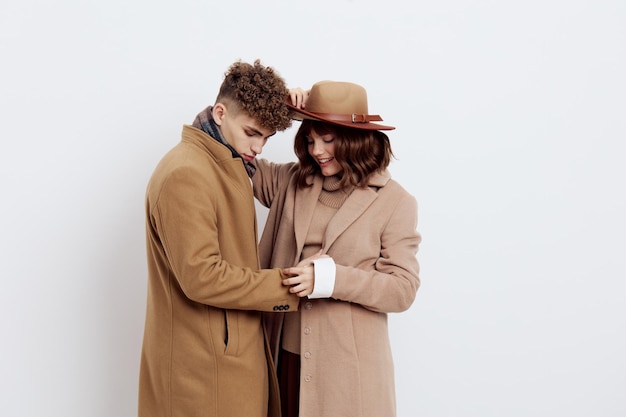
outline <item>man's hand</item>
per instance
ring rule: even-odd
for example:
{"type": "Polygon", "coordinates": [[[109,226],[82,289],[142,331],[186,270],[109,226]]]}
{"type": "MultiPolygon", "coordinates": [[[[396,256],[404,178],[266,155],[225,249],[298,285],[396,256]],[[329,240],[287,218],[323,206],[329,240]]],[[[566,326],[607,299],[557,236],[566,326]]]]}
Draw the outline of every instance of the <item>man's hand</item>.
{"type": "Polygon", "coordinates": [[[299,297],[304,297],[312,294],[314,288],[315,278],[313,261],[322,258],[327,258],[329,255],[322,255],[321,249],[319,252],[312,256],[303,260],[293,267],[283,269],[283,273],[289,277],[282,281],[283,285],[291,287],[289,291],[296,294],[299,297]]]}

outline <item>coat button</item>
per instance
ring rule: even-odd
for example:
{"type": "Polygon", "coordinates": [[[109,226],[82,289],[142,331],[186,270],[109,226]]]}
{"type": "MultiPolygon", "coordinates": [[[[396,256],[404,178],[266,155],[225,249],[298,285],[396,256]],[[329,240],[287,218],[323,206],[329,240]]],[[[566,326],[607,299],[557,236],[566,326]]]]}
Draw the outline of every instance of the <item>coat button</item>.
{"type": "Polygon", "coordinates": [[[307,310],[311,310],[313,305],[311,305],[313,304],[309,301],[305,303],[305,309],[307,310]]]}
{"type": "Polygon", "coordinates": [[[304,377],[304,381],[306,382],[310,382],[312,380],[312,376],[311,375],[307,375],[304,377]]]}
{"type": "Polygon", "coordinates": [[[304,357],[307,359],[311,358],[312,354],[311,356],[311,352],[308,352],[308,351],[304,353],[304,357]]]}
{"type": "Polygon", "coordinates": [[[309,335],[311,332],[311,328],[309,327],[305,327],[304,330],[304,334],[309,335]]]}

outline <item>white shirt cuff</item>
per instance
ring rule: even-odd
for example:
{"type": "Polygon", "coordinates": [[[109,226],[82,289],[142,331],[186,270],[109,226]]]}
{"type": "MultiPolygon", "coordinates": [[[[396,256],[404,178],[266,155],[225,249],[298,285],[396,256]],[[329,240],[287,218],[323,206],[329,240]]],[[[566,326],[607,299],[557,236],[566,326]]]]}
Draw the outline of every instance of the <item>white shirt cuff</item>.
{"type": "Polygon", "coordinates": [[[315,279],[313,293],[308,296],[310,298],[328,298],[332,295],[334,288],[336,276],[336,266],[332,258],[328,257],[329,258],[320,258],[314,261],[314,269],[315,279]]]}

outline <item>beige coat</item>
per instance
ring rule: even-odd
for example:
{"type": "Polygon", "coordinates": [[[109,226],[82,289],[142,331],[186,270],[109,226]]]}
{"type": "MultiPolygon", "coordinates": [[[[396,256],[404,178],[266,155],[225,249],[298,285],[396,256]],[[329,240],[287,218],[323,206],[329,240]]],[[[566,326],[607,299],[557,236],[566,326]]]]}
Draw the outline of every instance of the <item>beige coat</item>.
{"type": "Polygon", "coordinates": [[[181,141],[158,164],[149,183],[146,196],[148,276],[148,297],[139,386],[139,417],[279,417],[279,409],[276,377],[261,323],[261,312],[297,310],[298,299],[281,284],[282,274],[280,270],[259,270],[255,209],[251,185],[241,159],[233,157],[228,149],[201,131],[190,126],[184,126],[181,141]]]}
{"type": "MultiPolygon", "coordinates": [[[[300,417],[395,417],[394,369],[388,334],[387,313],[404,311],[412,305],[420,282],[418,276],[419,268],[416,255],[421,238],[417,231],[417,201],[385,172],[375,176],[367,188],[354,190],[330,222],[325,233],[323,249],[337,264],[336,283],[331,299],[304,300],[301,305],[301,368],[300,417]]],[[[257,160],[258,171],[253,178],[256,198],[270,209],[260,245],[262,266],[287,267],[299,260],[313,212],[321,190],[322,177],[315,177],[312,187],[296,190],[293,164],[271,164],[264,160],[257,160]]],[[[277,347],[277,336],[280,332],[281,320],[269,320],[267,324],[273,336],[273,349],[277,347]]]]}

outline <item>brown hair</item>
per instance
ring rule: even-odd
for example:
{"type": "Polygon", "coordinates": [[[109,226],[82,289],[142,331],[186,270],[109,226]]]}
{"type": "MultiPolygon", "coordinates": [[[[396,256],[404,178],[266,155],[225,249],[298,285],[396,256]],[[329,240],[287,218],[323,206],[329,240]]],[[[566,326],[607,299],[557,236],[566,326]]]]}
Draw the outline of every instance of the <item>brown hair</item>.
{"type": "Polygon", "coordinates": [[[294,142],[294,151],[299,160],[299,169],[297,173],[297,182],[299,187],[308,187],[307,177],[320,172],[319,166],[308,150],[308,137],[312,130],[319,135],[333,134],[335,141],[335,148],[334,157],[344,170],[340,184],[342,188],[351,185],[365,188],[369,179],[374,173],[382,171],[387,168],[393,156],[389,139],[385,133],[375,130],[365,130],[343,127],[312,120],[304,119],[296,135],[294,142]]]}
{"type": "Polygon", "coordinates": [[[286,104],[289,92],[284,81],[273,68],[263,66],[257,58],[253,65],[239,61],[233,63],[225,73],[225,78],[220,88],[216,101],[234,105],[233,112],[244,111],[262,126],[271,130],[283,131],[291,126],[290,110],[286,104]]]}

